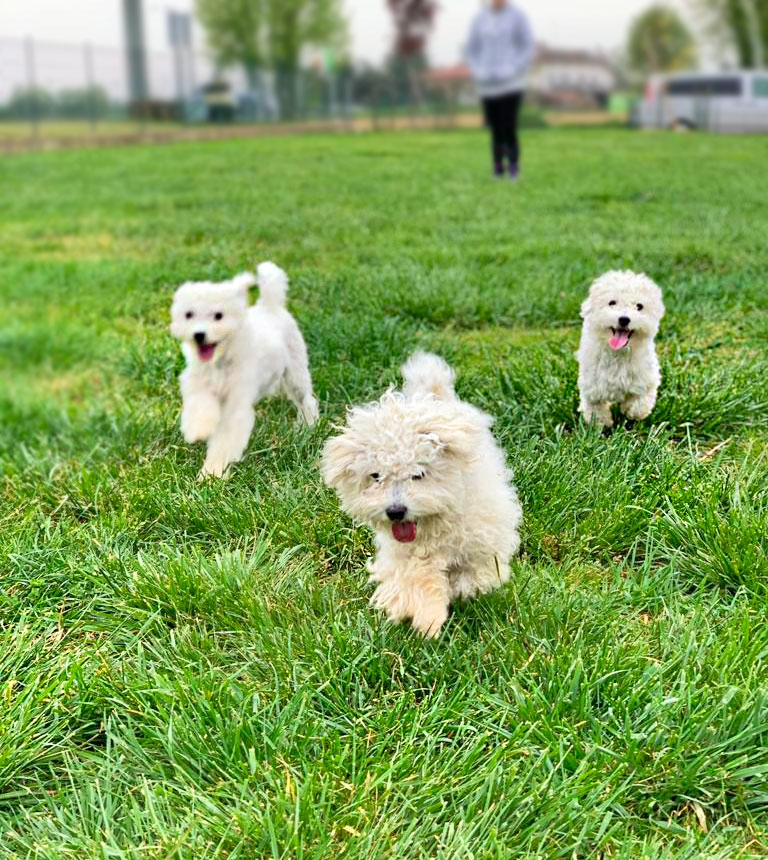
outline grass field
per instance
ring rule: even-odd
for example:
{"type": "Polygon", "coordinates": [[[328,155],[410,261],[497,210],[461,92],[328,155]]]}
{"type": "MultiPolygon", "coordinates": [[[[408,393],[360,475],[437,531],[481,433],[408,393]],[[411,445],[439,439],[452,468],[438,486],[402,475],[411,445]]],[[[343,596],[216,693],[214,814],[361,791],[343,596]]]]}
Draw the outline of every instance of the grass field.
{"type": "MultiPolygon", "coordinates": [[[[420,108],[392,110],[380,107],[371,112],[357,112],[354,116],[334,117],[311,116],[295,122],[236,123],[179,123],[168,121],[153,121],[142,124],[137,121],[105,120],[93,124],[85,120],[45,119],[34,125],[27,121],[15,120],[0,120],[0,153],[46,148],[138,142],[145,140],[163,141],[202,140],[294,134],[309,131],[381,131],[425,129],[430,130],[480,127],[482,119],[475,105],[456,110],[427,105],[420,108]]],[[[626,111],[585,111],[543,110],[532,107],[523,111],[521,122],[524,127],[537,128],[548,126],[617,126],[626,124],[626,111]]]]}
{"type": "Polygon", "coordinates": [[[4,319],[0,331],[0,858],[511,858],[755,858],[768,854],[768,245],[768,176],[765,139],[580,130],[527,131],[524,179],[516,186],[488,179],[486,142],[479,132],[326,136],[23,155],[0,159],[0,264],[4,319]],[[524,505],[523,551],[505,589],[454,610],[441,639],[424,643],[407,628],[386,626],[369,608],[364,564],[371,542],[343,516],[318,477],[315,458],[347,404],[378,396],[413,347],[436,349],[456,365],[460,393],[494,414],[524,505]],[[293,274],[290,303],[306,333],[323,419],[312,431],[296,426],[288,403],[263,402],[246,457],[227,482],[196,483],[203,451],[184,444],[177,429],[179,354],[167,331],[170,292],[184,278],[223,278],[268,257],[293,274]],[[663,284],[668,312],[660,332],[663,390],[652,418],[602,437],[578,424],[575,359],[579,303],[591,278],[611,266],[643,269],[663,284]]]}

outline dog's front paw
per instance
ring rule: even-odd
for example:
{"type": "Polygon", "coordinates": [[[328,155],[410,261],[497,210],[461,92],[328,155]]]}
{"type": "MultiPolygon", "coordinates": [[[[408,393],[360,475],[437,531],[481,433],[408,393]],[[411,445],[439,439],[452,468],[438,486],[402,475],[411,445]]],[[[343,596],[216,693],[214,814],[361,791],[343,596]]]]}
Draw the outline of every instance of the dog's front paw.
{"type": "Polygon", "coordinates": [[[388,619],[394,623],[398,623],[406,619],[409,615],[407,602],[402,592],[395,583],[390,581],[379,584],[371,598],[371,604],[384,611],[388,619]]]}
{"type": "Polygon", "coordinates": [[[622,410],[625,416],[630,420],[637,421],[644,419],[651,413],[651,409],[641,408],[631,406],[622,410]]]}
{"type": "Polygon", "coordinates": [[[448,616],[448,608],[447,604],[435,602],[419,607],[413,616],[412,623],[413,628],[427,638],[433,638],[438,636],[448,616]]]}
{"type": "Polygon", "coordinates": [[[319,416],[319,413],[317,401],[313,396],[309,395],[301,402],[300,411],[302,416],[308,426],[312,426],[317,420],[319,416]]]}
{"type": "Polygon", "coordinates": [[[452,584],[452,590],[453,596],[463,600],[468,600],[474,598],[479,590],[479,586],[474,576],[467,572],[463,572],[456,577],[452,584]]]}
{"type": "Polygon", "coordinates": [[[608,429],[613,426],[613,419],[609,403],[594,404],[589,403],[582,405],[581,410],[585,423],[589,425],[594,423],[598,428],[608,429]]]}
{"type": "Polygon", "coordinates": [[[202,480],[209,477],[221,478],[227,475],[230,462],[221,458],[216,458],[206,457],[198,477],[202,480]]]}
{"type": "Polygon", "coordinates": [[[651,412],[655,404],[655,397],[645,396],[647,397],[627,398],[621,405],[621,409],[625,416],[632,420],[640,420],[647,417],[651,412]]]}
{"type": "Polygon", "coordinates": [[[206,411],[196,411],[186,410],[182,412],[181,421],[181,431],[184,438],[188,443],[193,443],[206,440],[213,434],[218,425],[220,417],[218,413],[206,411]]]}

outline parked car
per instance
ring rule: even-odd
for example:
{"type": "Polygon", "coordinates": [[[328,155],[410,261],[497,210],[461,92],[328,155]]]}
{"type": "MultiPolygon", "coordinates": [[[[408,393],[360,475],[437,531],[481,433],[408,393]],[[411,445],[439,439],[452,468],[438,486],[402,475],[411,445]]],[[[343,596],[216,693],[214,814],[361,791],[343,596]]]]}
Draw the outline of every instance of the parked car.
{"type": "Polygon", "coordinates": [[[212,122],[231,122],[235,117],[236,104],[231,85],[226,80],[214,80],[202,87],[202,96],[208,112],[207,119],[212,122]]]}
{"type": "Polygon", "coordinates": [[[768,70],[736,70],[728,72],[706,73],[681,73],[652,76],[647,82],[644,97],[637,107],[635,119],[639,126],[647,128],[668,128],[680,130],[703,129],[712,131],[737,133],[768,132],[768,70]]]}

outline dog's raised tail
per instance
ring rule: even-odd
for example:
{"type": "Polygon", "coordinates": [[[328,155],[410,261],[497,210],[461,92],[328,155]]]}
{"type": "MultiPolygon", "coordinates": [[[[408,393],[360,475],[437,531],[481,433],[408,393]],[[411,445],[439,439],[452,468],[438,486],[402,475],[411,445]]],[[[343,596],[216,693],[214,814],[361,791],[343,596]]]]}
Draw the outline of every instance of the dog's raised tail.
{"type": "Polygon", "coordinates": [[[261,262],[257,268],[257,281],[259,289],[259,299],[258,304],[269,310],[276,310],[284,307],[288,282],[288,277],[282,269],[272,262],[261,262]]]}
{"type": "Polygon", "coordinates": [[[454,386],[454,371],[442,358],[432,353],[419,351],[413,354],[402,367],[402,373],[404,380],[403,392],[408,396],[423,394],[432,394],[443,401],[455,398],[454,386]]]}

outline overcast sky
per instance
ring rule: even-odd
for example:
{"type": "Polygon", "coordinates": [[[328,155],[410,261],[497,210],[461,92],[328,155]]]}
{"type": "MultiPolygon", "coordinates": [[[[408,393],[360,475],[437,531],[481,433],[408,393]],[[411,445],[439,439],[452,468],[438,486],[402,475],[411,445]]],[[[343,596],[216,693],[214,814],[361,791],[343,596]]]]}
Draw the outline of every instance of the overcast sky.
{"type": "MultiPolygon", "coordinates": [[[[0,36],[32,36],[49,41],[55,41],[117,45],[121,43],[120,14],[121,0],[0,0],[0,36]]],[[[627,27],[633,16],[651,4],[652,0],[518,0],[529,15],[538,41],[562,47],[599,48],[613,51],[624,43],[627,27]]],[[[391,27],[384,0],[343,0],[350,22],[351,46],[353,57],[379,62],[390,47],[391,27]]],[[[480,0],[440,0],[440,9],[435,30],[430,40],[430,55],[434,63],[445,64],[459,60],[469,21],[480,5],[480,0]]],[[[152,49],[159,50],[166,46],[165,19],[168,9],[186,10],[192,7],[194,0],[144,0],[146,27],[152,49]]],[[[686,14],[691,0],[666,0],[686,14]]]]}

